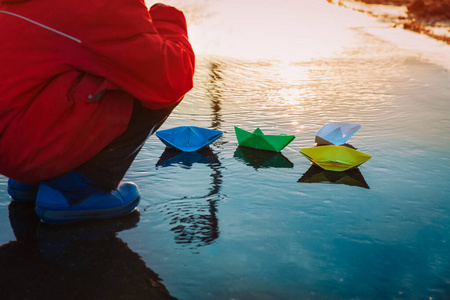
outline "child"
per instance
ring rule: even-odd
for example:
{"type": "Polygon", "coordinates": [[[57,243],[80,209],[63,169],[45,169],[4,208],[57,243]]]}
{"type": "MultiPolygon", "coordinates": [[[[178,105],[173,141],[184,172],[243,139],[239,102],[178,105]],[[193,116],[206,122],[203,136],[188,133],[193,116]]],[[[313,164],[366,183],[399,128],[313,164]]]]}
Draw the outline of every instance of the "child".
{"type": "Polygon", "coordinates": [[[8,177],[8,191],[14,201],[36,201],[36,213],[44,222],[61,223],[125,215],[135,210],[139,200],[139,192],[136,184],[120,182],[148,136],[155,132],[193,85],[194,54],[187,36],[186,22],[182,12],[170,6],[156,4],[148,10],[143,0],[66,0],[62,1],[42,0],[0,0],[1,45],[0,90],[0,173],[8,177]]]}

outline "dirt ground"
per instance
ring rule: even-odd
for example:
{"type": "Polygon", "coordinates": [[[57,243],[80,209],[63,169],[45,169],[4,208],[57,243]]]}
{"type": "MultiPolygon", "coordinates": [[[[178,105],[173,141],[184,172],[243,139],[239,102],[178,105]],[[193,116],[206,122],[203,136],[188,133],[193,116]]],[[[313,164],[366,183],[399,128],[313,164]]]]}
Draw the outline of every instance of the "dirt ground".
{"type": "Polygon", "coordinates": [[[406,29],[421,33],[450,44],[450,0],[326,0],[330,3],[353,9],[383,19],[383,21],[392,22],[393,26],[401,26],[406,29]]]}

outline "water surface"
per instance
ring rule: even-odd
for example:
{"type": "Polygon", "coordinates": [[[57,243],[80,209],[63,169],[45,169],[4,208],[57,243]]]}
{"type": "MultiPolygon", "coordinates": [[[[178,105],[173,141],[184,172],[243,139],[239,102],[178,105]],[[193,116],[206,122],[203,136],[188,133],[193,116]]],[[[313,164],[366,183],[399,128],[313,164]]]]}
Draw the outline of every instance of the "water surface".
{"type": "MultiPolygon", "coordinates": [[[[200,126],[224,131],[223,135],[210,149],[194,154],[181,154],[166,150],[156,136],[151,137],[127,174],[126,179],[136,182],[141,189],[140,217],[130,225],[111,230],[118,233],[113,242],[103,236],[89,239],[77,237],[72,245],[43,225],[37,226],[38,256],[45,255],[45,263],[54,264],[57,257],[68,257],[77,266],[86,260],[67,253],[79,253],[80,243],[89,243],[87,254],[92,261],[98,255],[95,249],[124,241],[129,261],[141,261],[136,278],[150,276],[140,269],[144,265],[159,276],[160,282],[172,296],[181,299],[448,299],[450,295],[450,256],[449,251],[450,213],[448,175],[450,171],[449,137],[450,119],[450,98],[449,47],[426,37],[392,28],[361,14],[319,1],[245,1],[210,1],[171,1],[185,11],[190,25],[190,36],[197,55],[195,86],[161,129],[184,125],[200,126]],[[315,167],[297,151],[301,148],[314,146],[314,133],[327,122],[361,123],[362,127],[349,141],[358,150],[371,154],[373,158],[354,171],[340,174],[323,172],[315,167]],[[252,131],[258,126],[267,134],[294,134],[297,138],[278,155],[258,154],[238,147],[233,125],[252,131]]],[[[8,199],[6,192],[1,195],[0,217],[3,227],[0,239],[4,249],[16,240],[8,218],[8,199]]],[[[58,264],[61,271],[71,267],[58,264]]],[[[7,180],[2,178],[0,183],[4,188],[7,180]]]]}

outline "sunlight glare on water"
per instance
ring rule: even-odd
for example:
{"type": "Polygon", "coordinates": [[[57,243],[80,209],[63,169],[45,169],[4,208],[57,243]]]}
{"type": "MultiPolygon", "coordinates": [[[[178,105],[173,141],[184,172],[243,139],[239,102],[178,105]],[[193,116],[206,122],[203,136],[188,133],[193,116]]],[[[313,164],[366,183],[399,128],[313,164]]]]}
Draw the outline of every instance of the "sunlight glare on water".
{"type": "MultiPolygon", "coordinates": [[[[372,21],[359,15],[354,12],[335,6],[330,5],[323,1],[298,0],[278,1],[273,0],[267,1],[248,0],[244,1],[234,0],[206,1],[204,6],[196,6],[195,10],[203,10],[204,19],[189,28],[190,38],[198,55],[211,54],[246,59],[276,59],[286,61],[302,61],[314,58],[332,55],[336,52],[341,50],[343,46],[351,43],[352,35],[345,27],[360,23],[363,18],[366,23],[372,21]],[[304,11],[313,12],[315,13],[304,13],[304,11]]],[[[188,11],[195,9],[187,3],[174,3],[176,5],[185,6],[188,11]]]]}

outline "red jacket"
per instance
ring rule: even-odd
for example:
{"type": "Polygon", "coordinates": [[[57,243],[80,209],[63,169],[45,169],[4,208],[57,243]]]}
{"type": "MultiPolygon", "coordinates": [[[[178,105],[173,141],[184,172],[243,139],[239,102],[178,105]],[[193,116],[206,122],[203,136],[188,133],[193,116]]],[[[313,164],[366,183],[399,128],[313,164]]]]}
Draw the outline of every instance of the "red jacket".
{"type": "Polygon", "coordinates": [[[133,98],[139,99],[145,107],[155,109],[167,107],[177,102],[193,87],[194,54],[187,37],[186,24],[183,13],[172,7],[156,6],[149,11],[142,0],[0,0],[0,173],[21,182],[36,183],[60,175],[77,167],[91,158],[127,128],[132,109],[133,98]]]}

